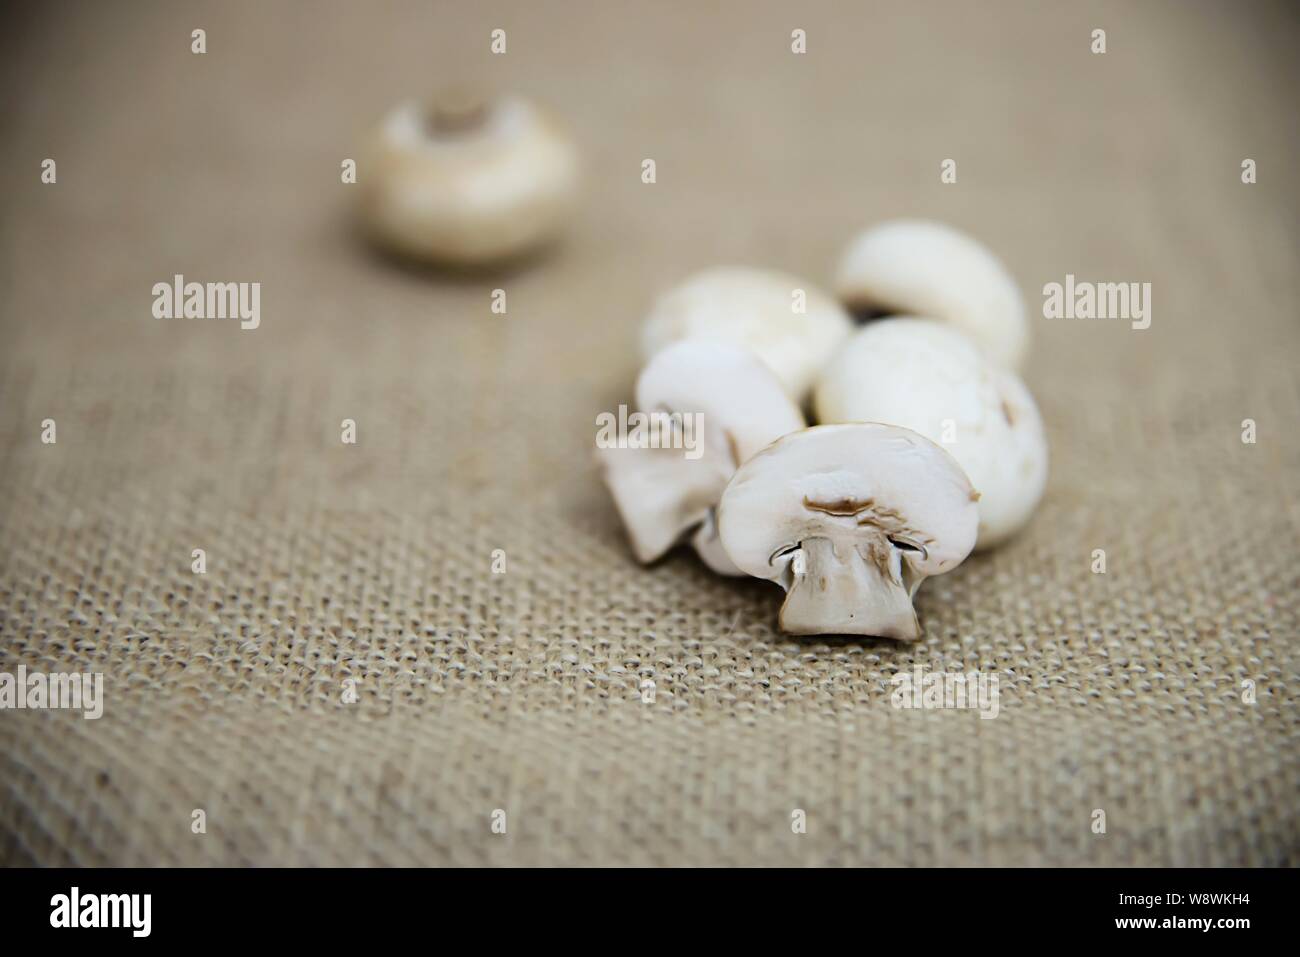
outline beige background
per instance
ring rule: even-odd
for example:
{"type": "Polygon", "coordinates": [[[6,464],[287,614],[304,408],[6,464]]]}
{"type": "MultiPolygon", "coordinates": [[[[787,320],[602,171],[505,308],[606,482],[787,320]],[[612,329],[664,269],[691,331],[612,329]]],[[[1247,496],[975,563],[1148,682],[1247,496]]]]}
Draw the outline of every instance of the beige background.
{"type": "Polygon", "coordinates": [[[19,864],[1280,864],[1300,859],[1297,351],[1296,14],[1283,4],[528,4],[55,4],[5,14],[0,369],[0,670],[102,670],[108,697],[101,721],[55,712],[0,712],[0,861],[19,864]],[[1007,261],[1037,316],[1043,283],[1065,278],[1152,282],[1153,326],[1037,319],[1027,379],[1049,425],[1054,468],[1040,513],[1017,542],[928,584],[919,598],[923,642],[795,640],[773,633],[780,592],[768,583],[713,578],[686,552],[647,570],[636,567],[591,462],[595,416],[631,395],[637,323],[655,294],[697,268],[731,262],[783,268],[825,284],[841,245],[864,224],[895,215],[934,216],[977,234],[1007,261]],[[449,277],[386,263],[356,241],[338,166],[392,102],[464,79],[537,97],[566,117],[588,161],[584,208],[561,248],[502,275],[449,277]],[[179,272],[191,280],[262,282],[262,327],[151,319],[151,286],[179,272]],[[892,710],[889,677],[914,665],[998,674],[1002,715],[892,710]],[[491,28],[508,30],[508,55],[488,55],[491,28]],[[493,287],[508,289],[509,316],[488,312],[493,287]],[[343,417],[359,422],[358,446],[338,443],[343,417]],[[958,159],[958,185],[940,185],[939,163],[958,159]],[[808,54],[789,53],[792,28],[808,30],[808,54]],[[1093,27],[1107,29],[1109,53],[1088,52],[1093,27]],[[208,54],[189,53],[192,28],[207,29],[208,54]],[[58,184],[38,182],[44,157],[58,160],[58,184]],[[38,442],[45,417],[58,420],[57,446],[38,442]],[[488,574],[492,549],[507,551],[508,574],[488,574]],[[1258,161],[1259,184],[1240,183],[1242,158],[1258,161]],[[189,572],[194,547],[207,549],[208,575],[189,572]],[[1107,550],[1108,575],[1090,574],[1092,549],[1107,550]],[[638,179],[644,157],[658,161],[657,185],[638,179]],[[359,704],[339,704],[346,678],[357,679],[359,704]],[[791,809],[807,811],[808,834],[791,834],[791,809]],[[489,832],[493,809],[508,811],[508,834],[489,832]],[[1245,417],[1257,420],[1258,444],[1239,441],[1245,417]],[[207,834],[190,833],[192,809],[207,811],[207,834]],[[640,702],[641,677],[657,682],[656,703],[640,702]],[[1107,834],[1091,833],[1093,809],[1107,811],[1107,834]]]}

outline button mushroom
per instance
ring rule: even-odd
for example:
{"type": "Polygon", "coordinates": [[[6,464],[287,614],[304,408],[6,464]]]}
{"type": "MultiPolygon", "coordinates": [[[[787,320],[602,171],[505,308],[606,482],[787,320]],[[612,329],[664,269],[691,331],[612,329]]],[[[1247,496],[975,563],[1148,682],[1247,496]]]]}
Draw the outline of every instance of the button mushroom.
{"type": "Polygon", "coordinates": [[[970,337],[995,361],[1008,368],[1019,368],[1028,346],[1028,320],[1024,301],[1012,276],[998,258],[978,241],[942,223],[919,220],[897,220],[880,224],[859,234],[848,247],[840,263],[835,284],[836,295],[858,318],[873,318],[883,315],[921,315],[948,322],[970,337]]]}
{"type": "Polygon", "coordinates": [[[814,405],[818,422],[880,421],[910,429],[938,443],[956,459],[980,494],[978,547],[982,549],[1004,542],[1027,523],[1045,488],[1049,455],[1043,425],[1034,400],[1019,378],[989,362],[969,340],[951,326],[932,320],[903,317],[873,323],[856,332],[823,374],[815,390],[814,405]]]}
{"type": "Polygon", "coordinates": [[[740,574],[718,542],[715,509],[723,490],[737,467],[779,436],[804,428],[805,420],[772,372],[745,349],[716,343],[680,342],[655,355],[638,377],[636,402],[641,412],[666,414],[670,429],[689,429],[694,435],[675,434],[677,441],[659,442],[657,447],[643,447],[643,443],[619,443],[630,447],[602,448],[605,477],[638,559],[645,564],[659,558],[685,535],[693,531],[693,546],[708,566],[723,574],[740,574]],[[694,421],[702,422],[702,431],[695,434],[694,421]],[[697,449],[682,448],[688,441],[699,445],[697,449]]]}
{"type": "Polygon", "coordinates": [[[679,340],[699,340],[730,343],[750,349],[777,374],[791,397],[800,402],[811,387],[816,376],[840,344],[853,330],[850,318],[832,298],[795,277],[774,271],[744,267],[717,267],[696,274],[658,299],[644,323],[642,339],[643,355],[647,360],[666,345],[679,340]]]}
{"type": "Polygon", "coordinates": [[[457,266],[475,266],[507,258],[537,246],[553,236],[570,210],[576,190],[578,165],[576,150],[568,136],[538,107],[517,97],[485,101],[471,97],[445,94],[429,108],[413,102],[399,106],[385,118],[360,169],[361,217],[369,233],[383,246],[412,257],[457,266]]]}
{"type": "Polygon", "coordinates": [[[976,494],[958,464],[937,445],[909,430],[873,423],[817,426],[783,437],[743,464],[725,489],[718,512],[722,545],[741,571],[777,582],[788,592],[780,614],[780,628],[794,634],[852,634],[914,640],[921,632],[910,600],[925,577],[949,571],[963,561],[974,545],[977,521],[976,494]]]}

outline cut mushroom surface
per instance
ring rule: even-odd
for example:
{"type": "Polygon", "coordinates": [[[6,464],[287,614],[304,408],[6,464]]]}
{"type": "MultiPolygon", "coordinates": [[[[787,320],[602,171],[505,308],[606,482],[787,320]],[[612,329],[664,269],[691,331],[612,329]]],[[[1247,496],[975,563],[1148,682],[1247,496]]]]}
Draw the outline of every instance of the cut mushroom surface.
{"type": "Polygon", "coordinates": [[[739,465],[780,436],[804,428],[804,418],[770,369],[744,348],[708,342],[680,342],[657,353],[640,374],[635,394],[639,411],[657,416],[658,446],[601,448],[605,477],[638,559],[644,563],[656,560],[687,535],[706,565],[721,574],[740,574],[718,541],[716,508],[724,488],[739,465]]]}
{"type": "Polygon", "coordinates": [[[976,239],[941,223],[922,220],[894,220],[866,229],[851,242],[840,261],[834,291],[851,313],[867,318],[891,315],[921,315],[948,322],[975,341],[992,360],[1007,368],[1018,368],[1028,348],[1029,326],[1024,300],[1011,274],[997,257],[976,239]]]}
{"type": "Polygon", "coordinates": [[[429,106],[411,101],[394,109],[384,120],[358,170],[362,220],[376,241],[407,256],[459,266],[479,265],[515,256],[553,237],[567,215],[575,198],[578,173],[577,152],[571,140],[543,110],[526,100],[510,97],[488,100],[459,95],[441,97],[429,106]]]}
{"type": "Polygon", "coordinates": [[[748,348],[776,374],[794,401],[800,401],[811,387],[817,374],[852,330],[852,322],[843,308],[831,297],[798,278],[776,271],[744,267],[717,267],[696,274],[658,299],[644,323],[642,333],[642,355],[647,359],[675,341],[692,340],[727,343],[748,348]]]}
{"type": "Polygon", "coordinates": [[[727,553],[742,572],[779,583],[788,593],[780,615],[780,628],[794,634],[851,634],[913,640],[921,635],[911,600],[924,578],[952,570],[964,560],[974,545],[977,525],[976,492],[959,466],[942,448],[910,430],[876,423],[817,426],[782,437],[740,467],[724,491],[718,513],[720,536],[727,553]]]}
{"type": "Polygon", "coordinates": [[[1027,523],[1043,494],[1048,470],[1047,441],[1041,418],[1030,392],[1016,376],[992,363],[964,336],[949,325],[929,319],[905,317],[873,322],[855,333],[821,377],[813,396],[817,420],[823,423],[866,421],[883,422],[910,429],[941,445],[957,461],[980,493],[978,547],[986,548],[1007,540],[1027,523]]]}

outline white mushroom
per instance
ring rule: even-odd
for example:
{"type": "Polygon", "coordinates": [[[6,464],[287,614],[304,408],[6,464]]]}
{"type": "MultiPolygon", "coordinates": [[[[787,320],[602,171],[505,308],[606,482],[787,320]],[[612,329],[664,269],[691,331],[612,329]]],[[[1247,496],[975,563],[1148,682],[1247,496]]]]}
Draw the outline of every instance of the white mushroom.
{"type": "Polygon", "coordinates": [[[645,321],[642,334],[643,358],[648,359],[665,346],[680,340],[699,340],[730,343],[750,349],[777,374],[791,397],[800,402],[811,387],[817,374],[852,330],[850,317],[832,298],[798,278],[774,271],[744,267],[717,267],[696,274],[658,299],[645,321]]]}
{"type": "Polygon", "coordinates": [[[654,448],[628,434],[627,447],[609,447],[609,441],[601,444],[605,478],[626,527],[637,558],[644,564],[658,559],[688,533],[693,532],[692,544],[703,560],[718,573],[740,574],[718,543],[715,509],[724,488],[738,466],[777,437],[804,427],[805,420],[772,372],[745,349],[717,343],[682,341],[656,354],[641,372],[635,393],[640,412],[658,416],[640,437],[659,446],[654,448]]]}
{"type": "Polygon", "coordinates": [[[458,266],[478,265],[515,256],[552,238],[570,210],[576,191],[578,168],[576,149],[567,135],[538,107],[517,97],[486,101],[446,94],[431,106],[410,102],[398,106],[385,119],[358,171],[362,220],[370,233],[379,243],[408,256],[458,266]]]}
{"type": "Polygon", "coordinates": [[[780,628],[793,634],[853,634],[914,640],[921,632],[910,600],[925,577],[949,571],[963,561],[976,541],[976,494],[962,471],[947,453],[923,437],[905,429],[871,423],[815,427],[788,435],[754,456],[738,470],[724,492],[718,512],[722,545],[741,571],[779,583],[788,593],[780,614],[780,628]]]}
{"type": "Polygon", "coordinates": [[[835,284],[836,295],[858,318],[886,315],[921,315],[948,322],[973,339],[990,358],[1008,368],[1018,368],[1027,350],[1029,334],[1025,303],[1013,278],[997,257],[980,242],[942,223],[919,220],[894,220],[866,229],[850,243],[840,263],[835,284]]]}
{"type": "Polygon", "coordinates": [[[1048,449],[1042,421],[1032,397],[1019,378],[989,362],[967,338],[950,326],[933,320],[904,317],[871,323],[855,334],[827,369],[816,387],[814,402],[818,422],[878,421],[911,429],[940,445],[956,459],[980,494],[978,548],[1000,544],[1025,525],[1043,494],[1048,468],[1048,449]]]}

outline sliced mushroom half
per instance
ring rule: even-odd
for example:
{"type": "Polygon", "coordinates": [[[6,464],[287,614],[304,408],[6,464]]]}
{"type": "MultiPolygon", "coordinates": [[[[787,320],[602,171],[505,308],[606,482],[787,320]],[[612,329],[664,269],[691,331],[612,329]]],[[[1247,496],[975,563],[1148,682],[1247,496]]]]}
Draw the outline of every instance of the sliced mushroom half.
{"type": "Polygon", "coordinates": [[[724,492],[719,509],[720,536],[726,552],[741,571],[779,583],[788,593],[780,615],[780,628],[794,634],[851,634],[913,640],[922,632],[910,601],[924,578],[952,570],[968,556],[976,540],[978,495],[957,463],[941,447],[906,429],[871,422],[813,427],[784,437],[741,465],[724,492]]]}

